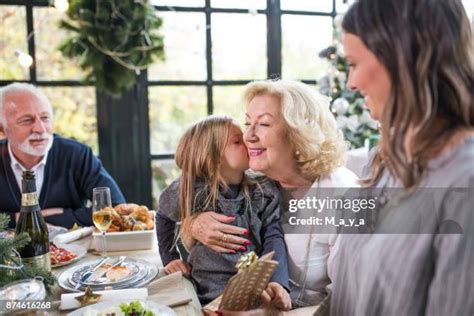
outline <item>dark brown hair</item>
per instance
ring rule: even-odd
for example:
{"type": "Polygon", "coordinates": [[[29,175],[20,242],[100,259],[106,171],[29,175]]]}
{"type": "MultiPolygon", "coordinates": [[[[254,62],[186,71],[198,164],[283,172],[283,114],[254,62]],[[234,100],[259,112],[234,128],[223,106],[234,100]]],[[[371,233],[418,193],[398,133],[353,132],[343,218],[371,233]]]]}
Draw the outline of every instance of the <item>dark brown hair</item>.
{"type": "Polygon", "coordinates": [[[345,32],[357,35],[388,71],[391,82],[391,96],[383,111],[380,121],[381,125],[381,141],[373,162],[372,174],[364,183],[372,186],[379,180],[383,170],[387,168],[407,188],[412,187],[420,182],[427,169],[429,160],[439,154],[455,133],[461,130],[473,129],[474,123],[473,85],[474,65],[472,35],[467,15],[460,0],[360,0],[351,7],[343,19],[342,26],[345,32]]]}

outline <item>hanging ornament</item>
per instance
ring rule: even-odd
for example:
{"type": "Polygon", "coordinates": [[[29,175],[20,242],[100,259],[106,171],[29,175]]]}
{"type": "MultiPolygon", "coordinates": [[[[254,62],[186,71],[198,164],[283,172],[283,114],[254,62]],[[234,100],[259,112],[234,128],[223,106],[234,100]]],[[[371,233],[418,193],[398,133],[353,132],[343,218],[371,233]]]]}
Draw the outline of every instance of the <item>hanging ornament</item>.
{"type": "Polygon", "coordinates": [[[68,0],[54,0],[54,1],[53,5],[61,12],[65,12],[67,11],[69,7],[69,4],[68,0]]]}
{"type": "Polygon", "coordinates": [[[18,59],[19,64],[23,67],[26,68],[27,68],[31,67],[33,63],[33,59],[30,55],[19,50],[18,49],[15,53],[18,59]]]}
{"type": "Polygon", "coordinates": [[[343,97],[340,97],[333,101],[331,109],[332,109],[332,112],[337,114],[338,115],[342,115],[346,114],[348,110],[350,105],[347,99],[343,97]]]}

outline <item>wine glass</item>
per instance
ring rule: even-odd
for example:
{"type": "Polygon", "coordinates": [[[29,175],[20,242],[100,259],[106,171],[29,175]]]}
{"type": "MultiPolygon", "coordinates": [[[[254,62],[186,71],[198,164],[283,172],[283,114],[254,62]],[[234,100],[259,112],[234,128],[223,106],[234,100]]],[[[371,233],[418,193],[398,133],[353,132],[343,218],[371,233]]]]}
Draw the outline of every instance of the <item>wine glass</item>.
{"type": "Polygon", "coordinates": [[[106,253],[106,239],[105,237],[107,229],[109,228],[112,222],[112,208],[111,199],[110,188],[106,187],[97,187],[93,189],[92,200],[93,221],[95,226],[101,231],[103,243],[102,244],[102,257],[105,257],[106,253]]]}

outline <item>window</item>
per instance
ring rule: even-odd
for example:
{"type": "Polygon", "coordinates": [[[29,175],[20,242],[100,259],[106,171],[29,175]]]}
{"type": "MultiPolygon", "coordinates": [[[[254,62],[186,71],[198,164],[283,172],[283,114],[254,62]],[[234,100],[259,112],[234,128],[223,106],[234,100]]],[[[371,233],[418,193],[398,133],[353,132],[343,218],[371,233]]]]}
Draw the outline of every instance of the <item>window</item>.
{"type": "Polygon", "coordinates": [[[1,26],[0,31],[0,80],[29,80],[29,74],[28,69],[23,67],[18,63],[16,54],[21,52],[28,53],[27,39],[26,12],[26,8],[23,6],[0,5],[0,22],[1,26]],[[7,31],[15,29],[15,32],[7,31]]]}
{"type": "Polygon", "coordinates": [[[278,1],[252,0],[210,0],[206,1],[169,0],[154,2],[158,13],[164,20],[163,30],[165,41],[166,60],[157,62],[149,70],[149,92],[150,140],[152,173],[153,201],[157,202],[160,192],[179,175],[179,170],[172,159],[179,139],[186,128],[192,123],[210,114],[221,114],[230,115],[239,122],[243,123],[245,111],[242,96],[244,85],[249,82],[277,76],[301,80],[313,84],[327,71],[329,66],[327,62],[318,57],[319,52],[332,43],[333,21],[336,12],[332,1],[281,0],[281,8],[274,7],[278,1]]]}
{"type": "Polygon", "coordinates": [[[43,88],[53,107],[55,116],[54,123],[55,132],[63,136],[72,138],[91,146],[96,154],[98,153],[97,122],[95,107],[95,89],[91,86],[85,86],[79,80],[84,74],[77,63],[63,57],[58,47],[61,42],[66,36],[66,32],[60,29],[57,25],[64,14],[42,2],[38,2],[34,5],[26,4],[12,6],[0,1],[0,18],[2,26],[0,30],[0,84],[5,85],[18,80],[30,82],[43,88]],[[20,66],[17,55],[21,53],[28,54],[33,58],[33,66],[29,68],[20,66]]]}
{"type": "MultiPolygon", "coordinates": [[[[157,15],[163,18],[162,32],[164,36],[166,60],[157,62],[148,68],[148,106],[149,122],[142,122],[149,126],[150,160],[152,172],[152,195],[155,205],[160,193],[179,173],[173,159],[178,140],[186,128],[195,121],[213,113],[230,115],[239,122],[243,122],[245,109],[241,99],[244,87],[249,81],[278,77],[290,78],[316,84],[318,79],[328,68],[327,62],[318,58],[319,51],[331,43],[333,22],[336,12],[346,11],[342,0],[322,0],[318,1],[292,0],[152,0],[157,15]]],[[[66,34],[56,26],[63,14],[52,8],[46,0],[25,1],[17,0],[13,6],[10,0],[0,0],[0,17],[2,24],[0,31],[0,86],[16,80],[26,81],[43,87],[55,109],[55,130],[65,136],[74,138],[89,145],[98,153],[97,121],[111,118],[97,117],[95,88],[81,83],[84,74],[79,65],[79,61],[72,61],[63,57],[57,48],[66,34]],[[32,68],[21,67],[17,61],[16,50],[29,53],[34,61],[32,68]]]]}

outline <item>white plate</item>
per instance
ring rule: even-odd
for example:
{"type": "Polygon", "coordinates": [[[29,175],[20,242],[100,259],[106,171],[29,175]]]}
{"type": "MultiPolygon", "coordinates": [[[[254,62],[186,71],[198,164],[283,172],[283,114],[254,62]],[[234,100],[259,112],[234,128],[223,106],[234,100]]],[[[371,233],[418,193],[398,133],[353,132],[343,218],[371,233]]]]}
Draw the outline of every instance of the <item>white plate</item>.
{"type": "MultiPolygon", "coordinates": [[[[112,287],[113,289],[134,288],[141,287],[147,284],[155,278],[158,273],[158,268],[156,265],[149,262],[145,260],[139,259],[128,258],[125,260],[135,263],[140,266],[139,269],[145,273],[136,280],[131,283],[122,283],[112,287]]],[[[84,266],[90,266],[92,262],[86,262],[84,263],[75,265],[64,271],[60,274],[57,280],[60,287],[68,291],[75,292],[80,292],[81,288],[76,290],[75,288],[76,283],[71,279],[75,272],[84,268],[84,266]]],[[[91,288],[95,291],[105,290],[105,286],[98,285],[91,288]]]]}
{"type": "Polygon", "coordinates": [[[63,248],[68,251],[76,253],[76,257],[70,260],[65,262],[61,262],[53,265],[52,263],[51,267],[54,268],[61,267],[78,261],[87,254],[87,249],[84,247],[79,245],[69,244],[55,244],[55,246],[59,248],[63,248]]]}
{"type": "MultiPolygon", "coordinates": [[[[86,315],[86,312],[89,311],[96,310],[97,312],[101,312],[112,307],[117,306],[122,303],[129,303],[136,300],[125,300],[123,301],[106,301],[87,306],[80,308],[75,311],[68,314],[68,316],[81,316],[86,315]]],[[[166,306],[156,302],[145,300],[139,300],[142,305],[145,304],[145,308],[152,311],[156,316],[176,316],[176,313],[170,308],[166,306]]],[[[95,315],[94,313],[89,315],[95,315]]]]}

